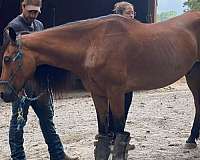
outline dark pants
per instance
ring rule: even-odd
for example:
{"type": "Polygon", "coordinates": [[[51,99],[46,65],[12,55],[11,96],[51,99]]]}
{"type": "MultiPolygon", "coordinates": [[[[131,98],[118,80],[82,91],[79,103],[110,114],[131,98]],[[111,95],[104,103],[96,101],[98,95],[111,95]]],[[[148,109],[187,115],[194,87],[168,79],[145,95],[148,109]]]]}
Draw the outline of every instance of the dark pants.
{"type": "MultiPolygon", "coordinates": [[[[46,143],[48,146],[48,150],[50,155],[50,159],[53,160],[64,160],[64,150],[60,139],[57,133],[56,133],[53,121],[53,113],[54,115],[52,102],[50,94],[45,97],[45,100],[41,101],[37,100],[30,103],[26,103],[26,107],[23,108],[23,116],[25,120],[25,122],[27,121],[28,109],[30,105],[31,105],[34,111],[39,119],[40,126],[46,143]]],[[[11,152],[11,158],[14,160],[25,160],[25,154],[23,146],[24,139],[23,138],[23,129],[19,130],[17,130],[17,117],[19,101],[17,101],[12,104],[12,118],[10,122],[9,137],[9,141],[11,152]]]]}
{"type": "MultiPolygon", "coordinates": [[[[125,122],[126,122],[129,109],[132,101],[133,93],[134,92],[129,92],[125,94],[125,101],[124,105],[125,117],[125,122]]],[[[114,133],[114,130],[113,125],[114,127],[113,123],[113,119],[110,117],[112,117],[112,113],[110,109],[110,106],[109,109],[109,131],[114,133]]]]}

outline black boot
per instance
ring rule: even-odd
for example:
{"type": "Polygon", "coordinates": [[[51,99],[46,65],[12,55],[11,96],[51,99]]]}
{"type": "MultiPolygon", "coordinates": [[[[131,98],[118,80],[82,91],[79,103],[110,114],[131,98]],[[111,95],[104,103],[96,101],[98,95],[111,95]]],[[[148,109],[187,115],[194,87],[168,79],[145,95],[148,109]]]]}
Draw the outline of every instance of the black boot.
{"type": "Polygon", "coordinates": [[[123,133],[117,134],[116,137],[114,145],[113,156],[112,160],[126,160],[128,156],[128,150],[126,150],[127,145],[129,144],[130,138],[130,134],[129,132],[125,132],[123,133]]]}
{"type": "Polygon", "coordinates": [[[94,156],[95,156],[95,160],[108,160],[108,159],[110,155],[110,150],[111,152],[110,147],[111,142],[113,139],[113,137],[102,135],[98,135],[98,140],[96,144],[95,143],[94,156]]]}

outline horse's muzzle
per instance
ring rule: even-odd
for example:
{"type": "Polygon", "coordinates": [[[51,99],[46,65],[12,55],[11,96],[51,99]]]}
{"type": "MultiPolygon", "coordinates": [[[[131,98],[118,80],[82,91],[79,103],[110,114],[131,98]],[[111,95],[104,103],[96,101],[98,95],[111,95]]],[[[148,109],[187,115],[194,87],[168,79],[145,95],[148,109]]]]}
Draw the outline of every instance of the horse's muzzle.
{"type": "Polygon", "coordinates": [[[9,103],[9,102],[13,102],[17,100],[17,96],[14,94],[13,93],[13,92],[8,91],[6,92],[1,92],[1,94],[0,95],[4,102],[9,103]]]}
{"type": "Polygon", "coordinates": [[[8,82],[4,81],[0,81],[1,86],[0,95],[4,102],[9,103],[7,102],[12,102],[16,101],[18,97],[14,89],[13,88],[8,82]]]}

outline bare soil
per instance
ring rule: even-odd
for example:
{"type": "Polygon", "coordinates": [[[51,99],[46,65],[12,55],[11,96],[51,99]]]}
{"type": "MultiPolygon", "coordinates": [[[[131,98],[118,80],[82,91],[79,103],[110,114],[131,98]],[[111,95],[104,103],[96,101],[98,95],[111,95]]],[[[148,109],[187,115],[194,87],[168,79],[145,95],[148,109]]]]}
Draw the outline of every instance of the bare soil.
{"type": "MultiPolygon", "coordinates": [[[[194,108],[193,97],[186,84],[184,79],[181,80],[171,85],[161,89],[135,93],[129,115],[126,127],[126,131],[131,132],[131,143],[135,144],[136,148],[129,152],[129,159],[132,160],[200,160],[200,149],[198,148],[190,150],[184,148],[185,141],[189,136],[194,116],[194,108]]],[[[68,94],[66,99],[58,100],[55,101],[55,115],[54,120],[58,134],[59,134],[64,146],[66,152],[73,156],[78,156],[80,160],[94,160],[93,152],[94,146],[93,144],[95,135],[97,134],[97,126],[96,115],[93,102],[89,93],[80,92],[78,93],[72,93],[68,94]]],[[[28,160],[45,160],[49,159],[47,148],[41,133],[37,118],[32,109],[30,107],[27,125],[25,127],[25,143],[24,145],[28,160]]],[[[1,102],[0,113],[0,160],[8,160],[10,152],[8,141],[8,136],[9,122],[11,114],[11,105],[1,102]]]]}

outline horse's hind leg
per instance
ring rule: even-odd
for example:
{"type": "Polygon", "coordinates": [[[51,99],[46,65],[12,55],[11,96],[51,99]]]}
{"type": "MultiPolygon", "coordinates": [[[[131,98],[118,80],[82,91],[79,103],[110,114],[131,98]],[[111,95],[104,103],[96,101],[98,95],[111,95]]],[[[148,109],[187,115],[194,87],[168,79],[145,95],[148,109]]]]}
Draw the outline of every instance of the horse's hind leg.
{"type": "Polygon", "coordinates": [[[193,124],[191,131],[191,133],[189,137],[186,142],[185,148],[190,148],[188,149],[195,148],[197,145],[195,140],[199,138],[200,122],[200,62],[196,62],[193,66],[191,70],[186,76],[187,83],[192,93],[194,98],[195,108],[195,116],[193,124]]]}
{"type": "Polygon", "coordinates": [[[125,124],[125,116],[124,99],[124,95],[119,93],[112,93],[112,96],[110,100],[110,107],[112,114],[113,125],[114,131],[114,135],[116,136],[114,144],[113,157],[112,159],[115,160],[124,160],[127,158],[127,154],[128,150],[126,153],[126,148],[130,140],[130,133],[126,132],[124,132],[125,124]]]}
{"type": "Polygon", "coordinates": [[[110,154],[110,145],[113,138],[114,137],[110,137],[108,133],[108,99],[105,97],[103,97],[92,94],[92,96],[95,106],[97,115],[98,127],[99,134],[97,140],[98,140],[96,144],[95,143],[95,148],[94,152],[95,160],[106,160],[109,158],[110,154]]]}

